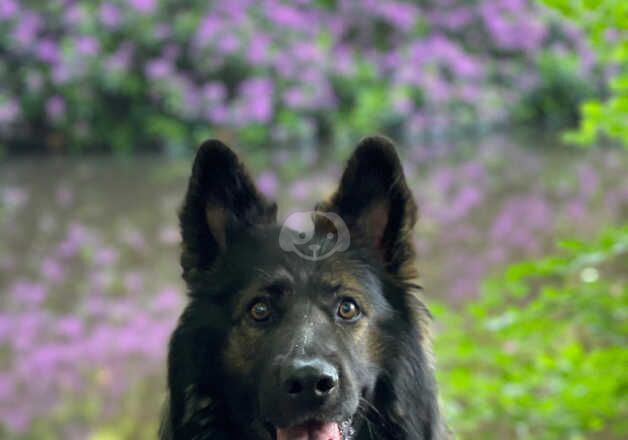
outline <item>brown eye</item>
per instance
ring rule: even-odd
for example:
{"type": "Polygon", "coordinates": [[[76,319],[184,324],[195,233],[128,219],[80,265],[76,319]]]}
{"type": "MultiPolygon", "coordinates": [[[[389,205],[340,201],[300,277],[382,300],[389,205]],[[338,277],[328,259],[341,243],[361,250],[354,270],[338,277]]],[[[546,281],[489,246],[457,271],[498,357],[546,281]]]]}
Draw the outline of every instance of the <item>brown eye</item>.
{"type": "Polygon", "coordinates": [[[360,310],[354,300],[348,299],[344,299],[340,304],[338,308],[338,316],[345,320],[353,320],[360,316],[360,310]]]}
{"type": "Polygon", "coordinates": [[[271,313],[270,306],[266,301],[258,301],[253,304],[250,309],[250,314],[253,319],[257,321],[264,321],[269,318],[271,313]]]}

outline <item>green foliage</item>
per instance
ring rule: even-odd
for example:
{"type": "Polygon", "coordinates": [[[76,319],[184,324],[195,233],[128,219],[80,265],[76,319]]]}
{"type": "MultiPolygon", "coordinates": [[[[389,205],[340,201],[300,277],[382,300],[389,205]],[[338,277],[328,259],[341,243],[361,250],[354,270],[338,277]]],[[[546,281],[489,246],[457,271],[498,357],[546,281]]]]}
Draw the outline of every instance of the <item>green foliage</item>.
{"type": "Polygon", "coordinates": [[[544,439],[625,438],[628,433],[628,402],[625,398],[628,381],[628,347],[628,288],[625,265],[628,254],[628,225],[605,232],[592,244],[573,241],[561,243],[561,253],[535,261],[527,261],[512,265],[502,274],[487,280],[480,299],[460,313],[443,308],[435,308],[436,321],[445,327],[436,339],[441,387],[451,427],[462,438],[481,431],[483,439],[544,439]]]}
{"type": "Polygon", "coordinates": [[[604,102],[596,99],[587,101],[581,105],[582,122],[578,130],[567,132],[564,137],[568,142],[580,144],[591,144],[603,136],[618,141],[628,148],[628,3],[624,0],[581,0],[577,1],[567,0],[541,0],[547,5],[557,10],[567,17],[574,20],[587,34],[601,61],[615,72],[609,83],[610,95],[604,102]]]}
{"type": "Polygon", "coordinates": [[[581,61],[576,54],[566,52],[562,53],[546,50],[539,54],[536,62],[539,75],[539,82],[528,94],[524,95],[513,111],[513,116],[516,121],[552,129],[569,126],[575,126],[579,118],[578,111],[579,105],[587,99],[595,96],[595,87],[586,79],[581,70],[581,61]]]}

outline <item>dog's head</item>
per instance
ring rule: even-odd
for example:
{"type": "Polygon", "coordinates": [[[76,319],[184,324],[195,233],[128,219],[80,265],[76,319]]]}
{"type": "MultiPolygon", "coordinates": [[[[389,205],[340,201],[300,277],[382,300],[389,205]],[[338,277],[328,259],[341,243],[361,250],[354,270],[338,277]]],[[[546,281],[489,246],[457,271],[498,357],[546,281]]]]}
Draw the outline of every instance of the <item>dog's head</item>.
{"type": "Polygon", "coordinates": [[[182,433],[205,429],[200,422],[190,429],[196,415],[211,407],[211,429],[240,433],[238,438],[290,440],[348,440],[370,416],[375,430],[404,417],[403,411],[415,411],[428,418],[422,401],[432,397],[427,364],[421,345],[423,327],[416,317],[421,305],[410,292],[414,269],[413,229],[417,210],[393,145],[387,139],[376,137],[363,140],[349,161],[338,188],[330,200],[319,204],[312,213],[291,215],[283,225],[276,224],[276,205],[261,196],[237,156],[220,141],[208,141],[199,148],[180,218],[183,238],[182,268],[190,291],[190,300],[171,342],[169,374],[173,431],[182,433]],[[413,408],[405,409],[393,388],[403,387],[400,377],[417,369],[417,379],[426,388],[425,395],[411,396],[413,408]],[[417,351],[406,362],[417,362],[417,367],[398,363],[403,350],[417,351]]]}

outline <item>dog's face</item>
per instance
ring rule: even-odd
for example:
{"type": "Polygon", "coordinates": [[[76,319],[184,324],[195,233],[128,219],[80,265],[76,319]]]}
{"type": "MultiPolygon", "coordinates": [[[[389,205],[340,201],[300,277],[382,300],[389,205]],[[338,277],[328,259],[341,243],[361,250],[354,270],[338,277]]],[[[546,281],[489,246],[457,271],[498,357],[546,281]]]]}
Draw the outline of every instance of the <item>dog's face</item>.
{"type": "Polygon", "coordinates": [[[290,440],[349,440],[360,430],[369,412],[384,417],[376,405],[391,399],[386,387],[395,381],[390,362],[398,353],[401,344],[395,344],[395,332],[420,340],[420,324],[409,310],[414,304],[408,292],[408,281],[414,277],[414,254],[411,235],[417,211],[393,146],[383,138],[364,139],[349,162],[337,191],[329,201],[319,204],[313,213],[292,215],[282,226],[275,223],[276,205],[261,197],[236,155],[217,140],[203,144],[197,156],[181,216],[183,243],[182,265],[192,298],[171,341],[169,377],[172,429],[182,437],[201,434],[208,421],[196,423],[193,419],[211,405],[213,426],[240,438],[290,440]]]}
{"type": "MultiPolygon", "coordinates": [[[[228,398],[235,412],[242,411],[244,398],[253,406],[249,409],[272,438],[284,439],[313,438],[316,430],[327,439],[349,438],[354,417],[362,399],[370,399],[379,373],[378,362],[382,347],[377,324],[390,318],[392,309],[385,298],[377,274],[368,264],[368,259],[353,251],[338,252],[318,261],[303,259],[277,248],[278,240],[285,231],[277,228],[263,228],[241,238],[225,254],[221,265],[234,275],[234,285],[240,278],[240,285],[231,292],[222,310],[231,317],[231,323],[220,353],[232,398],[228,398]],[[302,437],[309,432],[310,437],[302,437]]],[[[309,240],[322,249],[333,248],[326,231],[319,231],[309,240]]]]}

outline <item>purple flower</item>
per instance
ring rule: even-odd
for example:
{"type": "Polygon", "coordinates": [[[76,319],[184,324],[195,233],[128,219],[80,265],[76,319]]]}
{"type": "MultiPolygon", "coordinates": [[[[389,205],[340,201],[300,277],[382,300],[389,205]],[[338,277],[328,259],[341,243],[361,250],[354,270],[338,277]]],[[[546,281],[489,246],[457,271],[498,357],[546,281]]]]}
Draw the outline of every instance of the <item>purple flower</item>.
{"type": "Polygon", "coordinates": [[[397,112],[403,115],[410,114],[414,106],[412,101],[409,96],[405,95],[398,95],[393,98],[393,109],[397,112]]]}
{"type": "Polygon", "coordinates": [[[211,81],[203,86],[201,92],[204,98],[210,103],[214,103],[223,101],[226,98],[227,92],[224,84],[218,81],[211,81]]]}
{"type": "Polygon", "coordinates": [[[422,78],[421,82],[432,101],[438,103],[446,101],[451,95],[451,90],[447,83],[437,76],[433,75],[426,75],[422,78]]]}
{"type": "Polygon", "coordinates": [[[56,255],[63,258],[69,258],[75,256],[79,248],[78,244],[71,240],[67,239],[61,242],[57,245],[56,255]]]}
{"type": "Polygon", "coordinates": [[[297,109],[306,107],[307,98],[304,92],[301,87],[291,87],[284,91],[282,98],[285,105],[291,108],[297,109]]]}
{"type": "Polygon", "coordinates": [[[54,371],[61,361],[63,354],[63,349],[55,344],[48,344],[37,347],[31,355],[29,360],[30,365],[28,366],[35,372],[43,373],[47,371],[54,371]]]}
{"type": "Polygon", "coordinates": [[[240,40],[236,34],[228,32],[230,33],[225,33],[219,36],[216,41],[216,47],[221,55],[228,55],[233,53],[239,49],[240,45],[240,40]]]}
{"type": "Polygon", "coordinates": [[[64,118],[66,110],[65,102],[63,98],[59,95],[55,95],[47,100],[46,105],[46,112],[49,118],[53,121],[59,121],[64,118]]]}
{"type": "Polygon", "coordinates": [[[276,195],[279,184],[277,176],[274,172],[269,170],[264,170],[258,177],[256,182],[259,189],[262,193],[269,197],[273,197],[276,195]]]}
{"type": "Polygon", "coordinates": [[[5,410],[0,414],[0,418],[6,425],[10,431],[17,432],[24,432],[28,427],[31,421],[31,415],[22,408],[17,407],[13,406],[5,410]]]}
{"type": "Polygon", "coordinates": [[[90,36],[84,36],[79,37],[76,42],[76,49],[79,55],[88,56],[92,56],[97,55],[100,49],[100,45],[98,41],[94,37],[90,36]]]}
{"type": "Polygon", "coordinates": [[[480,203],[483,199],[481,191],[477,187],[471,186],[466,186],[461,189],[451,203],[454,212],[456,212],[456,218],[461,218],[466,215],[469,211],[480,203]]]}
{"type": "Polygon", "coordinates": [[[65,63],[58,63],[53,66],[52,73],[52,80],[55,85],[59,85],[67,83],[72,78],[73,74],[71,70],[69,65],[65,63]]]}
{"type": "Polygon", "coordinates": [[[408,31],[412,29],[416,21],[418,14],[418,9],[416,6],[398,1],[389,1],[378,3],[378,11],[380,15],[388,20],[394,26],[404,31],[408,31]]]}
{"type": "Polygon", "coordinates": [[[57,44],[51,39],[44,39],[39,42],[36,49],[37,55],[41,61],[48,63],[54,63],[58,61],[59,57],[59,50],[57,44]]]}
{"type": "Polygon", "coordinates": [[[467,56],[463,51],[458,51],[454,56],[449,59],[449,64],[457,75],[461,77],[477,77],[482,73],[482,69],[479,63],[476,62],[474,58],[467,56]]]}
{"type": "Polygon", "coordinates": [[[64,279],[65,275],[63,268],[58,261],[51,257],[46,257],[42,263],[41,270],[43,276],[48,280],[52,282],[57,283],[64,279]]]}
{"type": "Polygon", "coordinates": [[[247,55],[248,60],[253,64],[260,64],[268,60],[271,41],[269,37],[263,34],[255,33],[249,45],[247,55]]]}
{"type": "Polygon", "coordinates": [[[5,373],[0,373],[0,400],[5,402],[9,400],[12,396],[15,390],[14,382],[9,375],[5,373]]]}
{"type": "Polygon", "coordinates": [[[46,288],[42,284],[29,281],[19,281],[14,284],[10,290],[13,299],[17,304],[32,305],[38,305],[44,301],[48,293],[46,288]]]}
{"type": "Polygon", "coordinates": [[[297,64],[293,58],[287,54],[279,52],[274,58],[273,61],[274,68],[275,67],[280,75],[285,78],[291,78],[296,76],[298,71],[297,64]]]}
{"type": "Polygon", "coordinates": [[[79,223],[71,223],[68,228],[68,232],[66,237],[57,247],[57,256],[64,258],[69,258],[75,256],[79,249],[89,241],[91,237],[85,226],[79,223]]]}
{"type": "Polygon", "coordinates": [[[161,58],[150,61],[147,64],[145,70],[146,75],[151,79],[154,80],[162,79],[172,74],[174,70],[172,63],[168,60],[161,58]]]}
{"type": "Polygon", "coordinates": [[[154,310],[158,312],[170,312],[177,311],[181,307],[182,303],[182,293],[178,289],[171,287],[165,287],[159,292],[151,303],[154,310]]]}
{"type": "Polygon", "coordinates": [[[229,108],[223,105],[219,105],[211,107],[207,111],[207,118],[212,122],[218,125],[227,123],[230,119],[230,115],[229,108]]]}
{"type": "Polygon", "coordinates": [[[576,200],[572,200],[568,202],[564,209],[565,217],[570,222],[586,223],[589,216],[587,215],[588,213],[587,207],[583,200],[578,199],[576,200]]]}
{"type": "Polygon", "coordinates": [[[275,3],[265,11],[269,19],[279,28],[290,28],[299,30],[306,29],[312,25],[311,17],[307,16],[298,9],[286,4],[275,3]]]}
{"type": "Polygon", "coordinates": [[[84,242],[88,240],[89,234],[86,227],[80,223],[71,223],[68,227],[68,236],[74,240],[78,242],[84,242]]]}
{"type": "MultiPolygon", "coordinates": [[[[308,63],[314,63],[322,61],[322,54],[320,49],[315,43],[307,41],[309,42],[298,42],[294,44],[291,48],[291,55],[297,60],[301,62],[308,63]]],[[[311,69],[311,71],[320,74],[320,71],[317,69],[311,69]]]]}
{"type": "Polygon", "coordinates": [[[243,116],[247,121],[263,123],[268,122],[272,116],[273,110],[273,100],[274,84],[270,78],[262,77],[256,77],[244,81],[240,86],[240,97],[246,102],[243,116]]]}
{"type": "Polygon", "coordinates": [[[457,8],[445,11],[433,13],[429,16],[432,23],[440,25],[449,30],[454,31],[458,30],[470,24],[474,17],[474,12],[471,8],[463,7],[457,8]]]}
{"type": "Polygon", "coordinates": [[[0,124],[8,124],[14,122],[18,117],[20,113],[19,107],[16,101],[12,100],[4,101],[0,100],[0,124]]]}
{"type": "Polygon", "coordinates": [[[69,315],[65,317],[60,319],[56,322],[56,330],[61,336],[66,337],[72,339],[83,336],[84,328],[83,323],[80,319],[75,316],[69,315]]]}
{"type": "Polygon", "coordinates": [[[133,8],[140,12],[144,13],[148,13],[153,11],[156,6],[156,0],[128,0],[129,5],[133,8]]]}
{"type": "Polygon", "coordinates": [[[200,90],[191,80],[184,78],[180,83],[179,88],[184,104],[180,110],[181,114],[195,118],[199,111],[204,107],[200,90]]]}
{"type": "Polygon", "coordinates": [[[505,203],[495,220],[491,228],[490,235],[493,240],[503,245],[509,245],[514,248],[522,249],[528,252],[533,252],[537,250],[539,238],[538,233],[552,229],[554,217],[548,201],[544,197],[532,194],[523,196],[514,197],[505,203]]]}
{"type": "Polygon", "coordinates": [[[23,47],[29,47],[35,40],[37,33],[40,29],[42,21],[40,17],[30,12],[22,13],[18,22],[13,31],[13,36],[18,43],[23,47]]]}
{"type": "Polygon", "coordinates": [[[537,13],[534,8],[526,9],[525,4],[517,0],[509,2],[505,1],[500,3],[500,7],[496,7],[492,2],[485,2],[480,7],[480,13],[487,28],[497,45],[501,48],[522,50],[528,52],[539,48],[542,44],[547,34],[548,29],[540,20],[536,18],[537,13]]]}
{"type": "Polygon", "coordinates": [[[42,327],[48,323],[45,313],[38,308],[29,308],[25,314],[14,314],[14,334],[11,341],[15,350],[19,352],[27,352],[31,351],[41,333],[42,327]]]}
{"type": "Polygon", "coordinates": [[[101,22],[106,26],[110,28],[116,28],[120,24],[122,19],[120,11],[116,5],[112,3],[107,2],[102,4],[99,11],[99,17],[101,22]]]}
{"type": "Polygon", "coordinates": [[[85,21],[86,15],[85,11],[80,4],[70,4],[70,5],[67,9],[64,15],[65,22],[71,27],[80,25],[81,23],[85,21]]]}
{"type": "Polygon", "coordinates": [[[93,258],[96,265],[101,266],[110,266],[114,264],[118,260],[119,254],[116,250],[110,247],[101,247],[103,248],[98,248],[94,254],[93,258]]]}
{"type": "Polygon", "coordinates": [[[13,0],[0,0],[0,20],[4,20],[15,16],[19,9],[18,3],[13,0]]]}
{"type": "MultiPolygon", "coordinates": [[[[332,55],[334,62],[332,67],[338,74],[347,76],[355,73],[356,68],[354,59],[355,55],[353,49],[347,45],[339,44],[335,49],[332,55]]],[[[395,62],[395,67],[399,66],[399,62],[395,62]]]]}
{"type": "Polygon", "coordinates": [[[105,64],[106,68],[111,71],[116,72],[124,72],[129,68],[133,54],[134,49],[132,44],[128,43],[124,43],[110,56],[106,59],[105,64]]]}
{"type": "Polygon", "coordinates": [[[207,43],[213,40],[213,39],[218,33],[222,28],[222,22],[221,18],[217,16],[212,12],[201,19],[195,38],[195,42],[201,47],[205,47],[207,43]]]}

